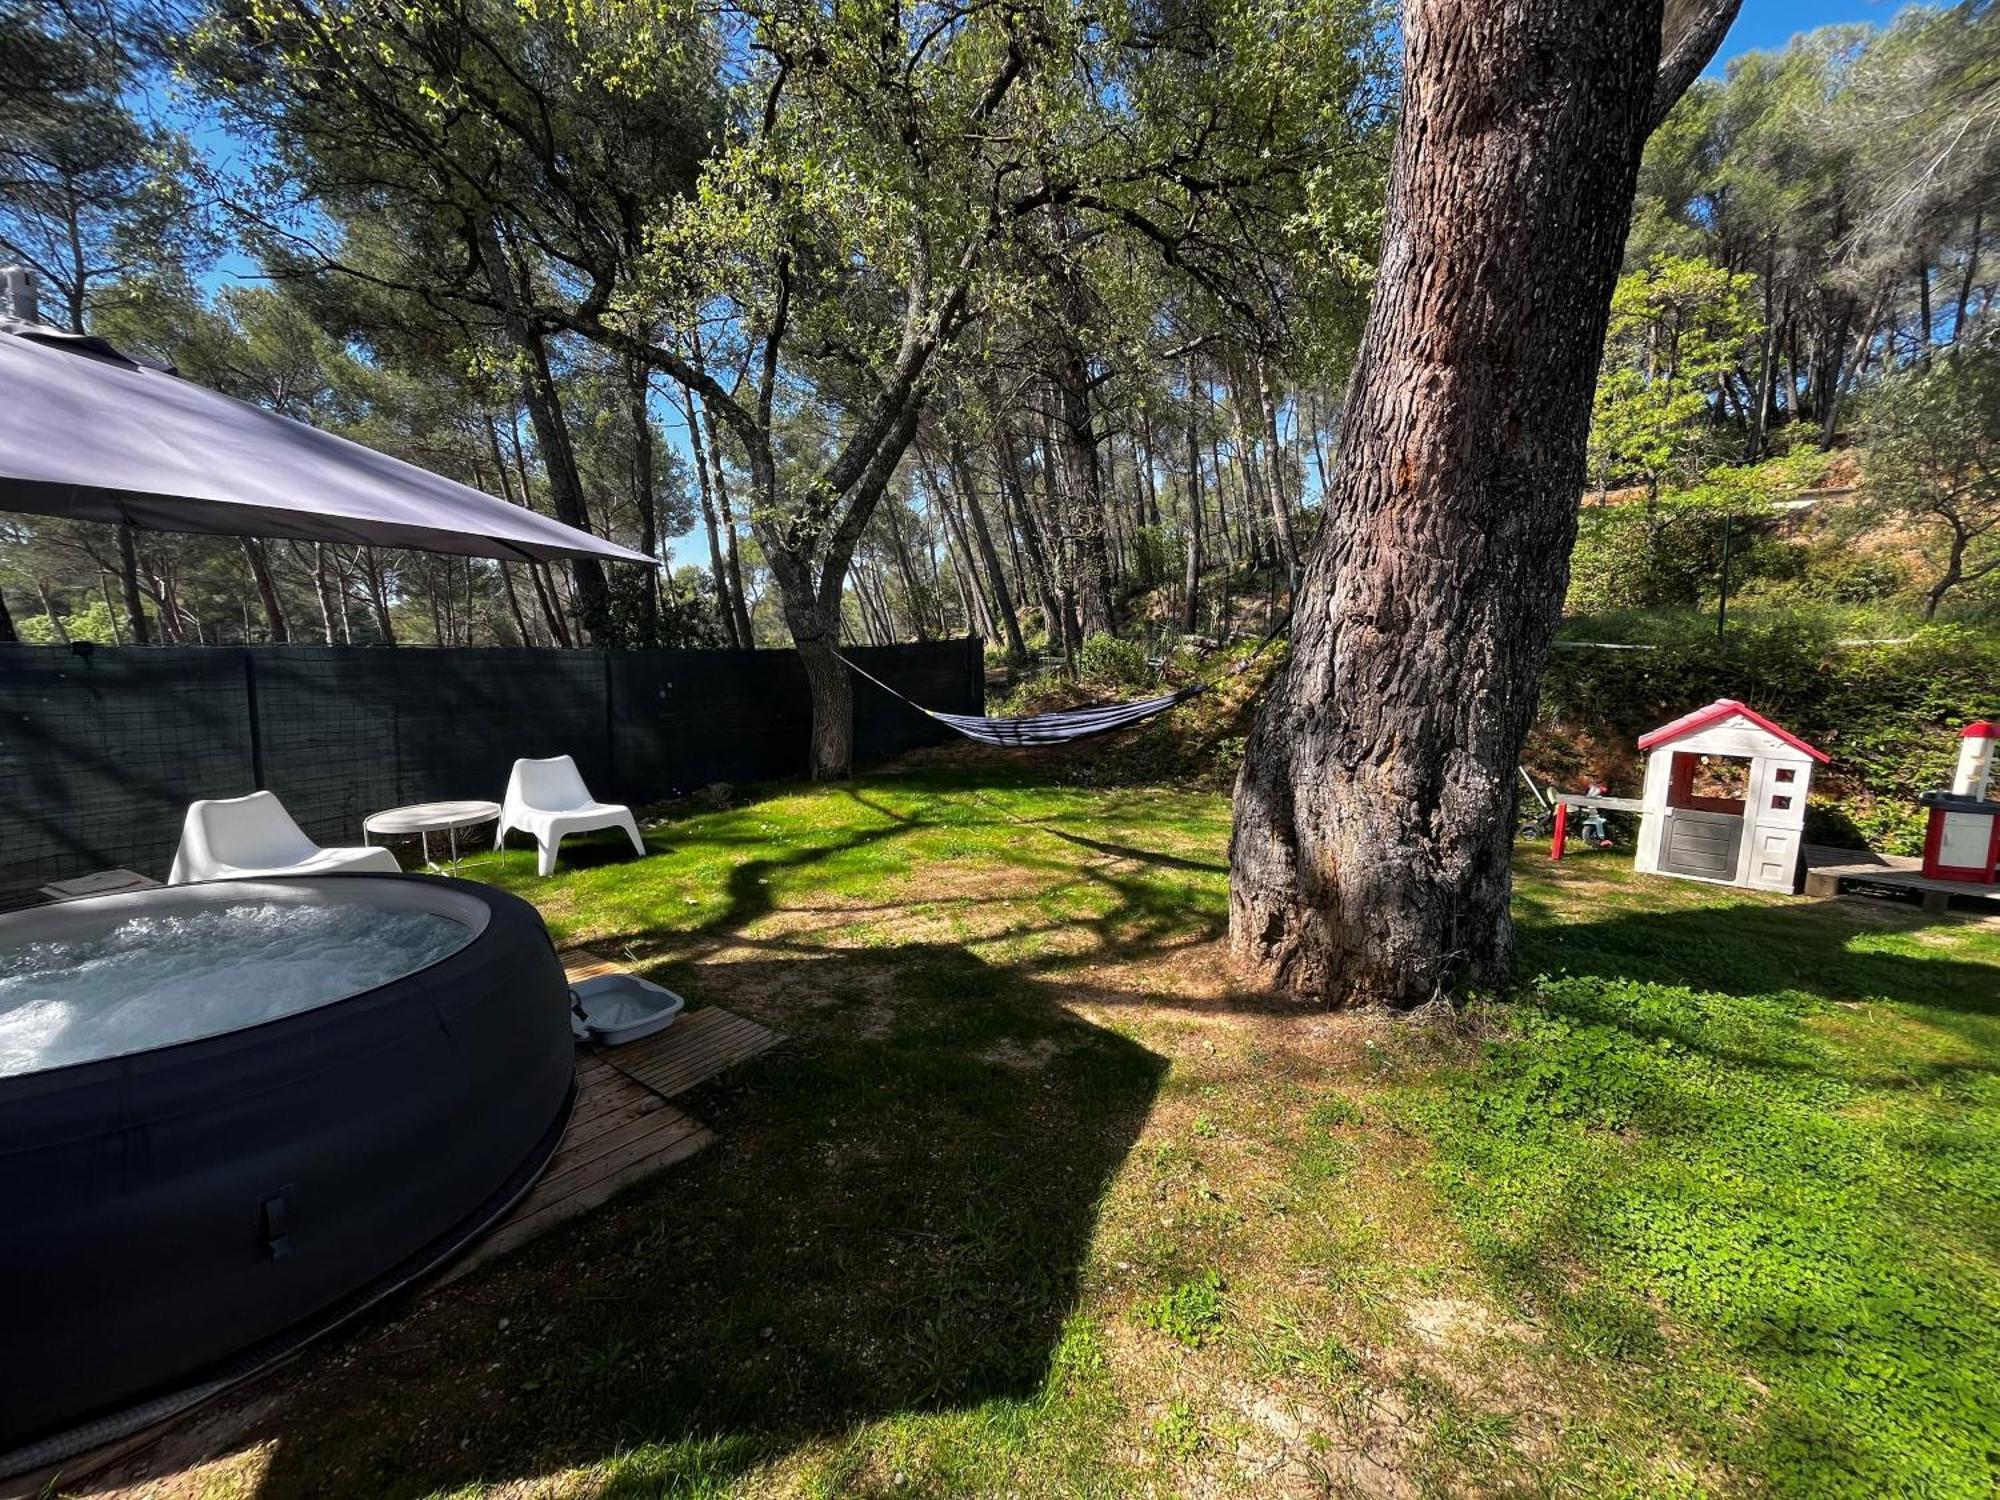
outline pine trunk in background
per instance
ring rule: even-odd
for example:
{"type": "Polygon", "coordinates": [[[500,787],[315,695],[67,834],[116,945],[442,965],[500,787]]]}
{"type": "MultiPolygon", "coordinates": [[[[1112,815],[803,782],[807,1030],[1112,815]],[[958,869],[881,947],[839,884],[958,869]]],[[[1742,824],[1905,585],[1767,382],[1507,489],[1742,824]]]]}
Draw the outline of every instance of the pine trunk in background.
{"type": "MultiPolygon", "coordinates": [[[[494,223],[484,219],[476,228],[477,249],[493,296],[502,304],[507,332],[523,358],[522,389],[546,478],[551,505],[558,520],[583,531],[591,531],[580,475],[543,334],[520,310],[524,299],[494,223]]],[[[570,564],[581,626],[591,637],[601,639],[610,629],[609,590],[601,562],[593,558],[575,558],[570,564]]]]}
{"type": "Polygon", "coordinates": [[[1301,999],[1407,1007],[1507,978],[1511,956],[1510,879],[1515,773],[1567,581],[1595,377],[1645,139],[1720,41],[1736,3],[1674,4],[1663,62],[1660,0],[1411,0],[1404,8],[1404,105],[1395,147],[1380,270],[1335,465],[1323,536],[1300,585],[1290,658],[1255,727],[1237,789],[1231,856],[1231,946],[1239,961],[1266,982],[1301,999]]]}
{"type": "Polygon", "coordinates": [[[730,499],[717,421],[712,409],[704,404],[701,408],[709,436],[708,448],[714,481],[716,500],[723,537],[725,565],[729,576],[729,598],[735,621],[735,631],[741,646],[747,650],[755,645],[754,628],[749,614],[740,561],[734,515],[730,499]]]}
{"type": "Polygon", "coordinates": [[[1029,497],[1021,469],[1015,435],[1004,417],[996,421],[995,434],[998,447],[1003,498],[1011,514],[1012,528],[1019,533],[1027,552],[1027,560],[1043,617],[1043,629],[1047,649],[1069,650],[1054,579],[1054,569],[1029,497]]]}
{"type": "Polygon", "coordinates": [[[142,646],[151,644],[151,636],[139,584],[136,544],[132,528],[121,523],[117,528],[122,598],[127,618],[129,633],[134,644],[142,646]]]}
{"type": "Polygon", "coordinates": [[[729,574],[725,569],[720,543],[705,445],[693,394],[683,389],[682,408],[698,483],[697,491],[711,565],[711,578],[715,589],[718,620],[726,645],[733,648],[747,645],[739,637],[729,574]]]}
{"type": "Polygon", "coordinates": [[[1198,628],[1200,593],[1200,576],[1202,568],[1203,490],[1202,464],[1195,394],[1197,383],[1195,367],[1191,358],[1187,366],[1188,416],[1186,436],[1188,468],[1187,502],[1188,518],[1186,537],[1183,609],[1183,632],[1194,635],[1198,628]]]}
{"type": "Polygon", "coordinates": [[[360,553],[362,569],[369,585],[370,603],[382,644],[392,646],[397,643],[389,606],[384,571],[372,547],[363,547],[360,553]]]}
{"type": "MultiPolygon", "coordinates": [[[[659,539],[653,451],[654,433],[650,408],[651,385],[650,372],[645,363],[634,360],[628,366],[629,421],[633,424],[633,499],[639,525],[637,549],[650,557],[656,554],[659,539]]],[[[644,568],[641,623],[636,635],[639,645],[659,646],[660,619],[659,568],[644,568]]]]}
{"type": "Polygon", "coordinates": [[[1027,651],[1019,627],[1014,602],[997,549],[994,545],[975,481],[961,442],[954,438],[951,453],[952,473],[964,505],[969,523],[991,586],[994,602],[1004,634],[1009,661],[1017,664],[1026,661],[1027,651]]]}
{"type": "Polygon", "coordinates": [[[266,619],[269,638],[272,644],[284,643],[290,640],[288,625],[261,542],[248,536],[240,538],[240,544],[250,570],[266,619]]]}
{"type": "Polygon", "coordinates": [[[1279,556],[1287,571],[1287,588],[1296,588],[1300,568],[1301,554],[1296,542],[1292,520],[1292,507],[1283,482],[1284,460],[1277,414],[1278,406],[1270,387],[1267,361],[1260,355],[1257,362],[1257,390],[1260,414],[1269,453],[1265,476],[1279,556]]]}

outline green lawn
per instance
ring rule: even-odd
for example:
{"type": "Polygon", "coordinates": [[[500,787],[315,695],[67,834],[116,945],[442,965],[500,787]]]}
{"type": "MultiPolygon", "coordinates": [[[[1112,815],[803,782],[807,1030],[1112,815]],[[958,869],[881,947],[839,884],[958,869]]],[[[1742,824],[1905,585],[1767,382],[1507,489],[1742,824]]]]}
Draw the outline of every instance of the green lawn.
{"type": "Polygon", "coordinates": [[[710,1151],[487,1270],[399,1309],[258,1389],[248,1440],[167,1482],[161,1493],[660,1495],[1600,1494],[1992,1495],[2000,1465],[2000,926],[1855,903],[1817,904],[1631,877],[1621,854],[1518,864],[1523,995],[1452,1024],[1327,1015],[1277,1006],[1232,986],[1216,943],[1225,923],[1227,804],[1169,791],[1093,791],[937,770],[772,794],[739,809],[679,817],[654,831],[643,863],[591,842],[546,883],[523,851],[466,870],[531,894],[560,938],[622,956],[701,1003],[724,1003],[785,1031],[793,1043],[684,1101],[721,1136],[710,1151]]]}

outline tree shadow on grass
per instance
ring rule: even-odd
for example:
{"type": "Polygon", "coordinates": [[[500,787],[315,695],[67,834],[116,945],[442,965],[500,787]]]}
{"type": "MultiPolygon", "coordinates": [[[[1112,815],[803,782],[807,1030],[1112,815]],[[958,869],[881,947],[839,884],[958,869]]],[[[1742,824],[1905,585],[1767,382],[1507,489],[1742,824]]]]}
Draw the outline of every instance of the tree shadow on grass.
{"type": "Polygon", "coordinates": [[[714,1480],[874,1417],[1030,1396],[1041,1388],[1076,1297],[1101,1198],[1142,1128],[1166,1066],[1155,1054],[1064,1009],[1056,988],[987,964],[953,944],[702,965],[702,995],[780,1025],[793,1044],[680,1102],[718,1129],[719,1145],[463,1282],[304,1360],[261,1436],[277,1440],[260,1495],[411,1495],[536,1476],[631,1454],[609,1494],[648,1494],[703,1475],[714,1480]]]}

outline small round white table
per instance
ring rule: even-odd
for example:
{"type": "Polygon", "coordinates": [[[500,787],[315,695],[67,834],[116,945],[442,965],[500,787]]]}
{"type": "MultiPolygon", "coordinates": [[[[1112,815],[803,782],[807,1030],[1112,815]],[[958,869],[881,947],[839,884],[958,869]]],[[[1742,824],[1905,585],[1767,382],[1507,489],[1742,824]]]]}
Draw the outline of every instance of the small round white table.
{"type": "Polygon", "coordinates": [[[437,868],[429,855],[428,836],[430,832],[447,832],[450,838],[450,866],[455,872],[459,859],[456,838],[457,830],[498,819],[502,810],[498,803],[480,800],[457,800],[414,804],[374,813],[364,820],[364,843],[369,843],[371,834],[387,836],[417,834],[422,837],[425,863],[429,868],[437,868]]]}

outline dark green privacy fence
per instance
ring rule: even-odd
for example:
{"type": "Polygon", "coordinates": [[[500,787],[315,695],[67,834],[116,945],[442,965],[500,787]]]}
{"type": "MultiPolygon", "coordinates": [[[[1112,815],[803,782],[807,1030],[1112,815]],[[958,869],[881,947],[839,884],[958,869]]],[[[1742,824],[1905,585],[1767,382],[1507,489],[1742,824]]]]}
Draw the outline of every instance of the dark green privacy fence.
{"type": "MultiPolygon", "coordinates": [[[[322,843],[359,843],[366,814],[410,802],[472,797],[500,800],[514,758],[572,754],[598,796],[643,805],[720,781],[743,783],[805,773],[810,709],[803,669],[792,651],[578,651],[289,647],[136,649],[0,646],[0,895],[16,896],[41,883],[117,866],[164,878],[189,801],[267,788],[277,793],[307,833],[322,843]]],[[[911,698],[942,711],[978,714],[983,708],[982,656],[977,640],[851,650],[857,664],[911,698]]],[[[856,758],[868,759],[951,739],[950,732],[866,681],[854,684],[856,758]]]]}

